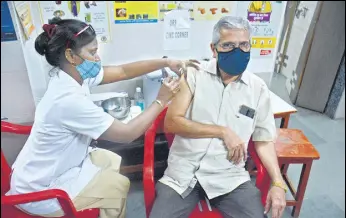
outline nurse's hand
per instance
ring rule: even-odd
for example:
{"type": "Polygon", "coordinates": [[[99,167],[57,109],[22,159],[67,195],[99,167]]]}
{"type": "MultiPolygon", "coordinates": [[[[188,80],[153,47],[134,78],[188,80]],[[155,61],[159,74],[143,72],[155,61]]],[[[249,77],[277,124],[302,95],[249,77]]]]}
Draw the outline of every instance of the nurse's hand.
{"type": "Polygon", "coordinates": [[[167,63],[169,68],[178,75],[181,76],[182,74],[187,72],[187,67],[192,67],[198,70],[199,70],[199,68],[198,64],[200,64],[201,63],[196,60],[189,60],[183,61],[179,60],[167,59],[167,63]]]}
{"type": "Polygon", "coordinates": [[[170,100],[174,97],[174,95],[180,91],[180,81],[182,78],[183,77],[177,78],[168,77],[163,80],[162,85],[159,91],[157,98],[163,105],[162,105],[163,107],[167,105],[170,100]]]}

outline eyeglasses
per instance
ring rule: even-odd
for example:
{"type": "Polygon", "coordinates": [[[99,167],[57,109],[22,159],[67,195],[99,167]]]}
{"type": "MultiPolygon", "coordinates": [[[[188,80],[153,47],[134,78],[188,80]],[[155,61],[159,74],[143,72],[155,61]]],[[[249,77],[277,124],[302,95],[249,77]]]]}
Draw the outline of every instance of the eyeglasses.
{"type": "Polygon", "coordinates": [[[236,45],[236,43],[228,42],[224,42],[226,43],[219,43],[218,45],[224,52],[228,52],[234,50],[236,48],[238,48],[245,52],[249,52],[251,48],[251,46],[250,42],[242,42],[238,44],[240,45],[236,45]]]}

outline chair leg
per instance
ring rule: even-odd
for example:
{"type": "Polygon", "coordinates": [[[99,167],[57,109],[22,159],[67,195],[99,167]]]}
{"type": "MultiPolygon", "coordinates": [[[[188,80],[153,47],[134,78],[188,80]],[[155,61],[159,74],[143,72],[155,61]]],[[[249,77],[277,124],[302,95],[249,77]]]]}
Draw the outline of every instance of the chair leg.
{"type": "Polygon", "coordinates": [[[282,164],[281,167],[281,172],[283,175],[287,174],[288,169],[289,165],[290,164],[282,164]]]}
{"type": "Polygon", "coordinates": [[[296,202],[296,206],[293,207],[292,213],[291,215],[295,218],[299,217],[300,212],[302,205],[308,181],[311,169],[312,164],[312,160],[307,163],[303,164],[302,170],[299,183],[297,190],[297,193],[295,197],[296,202]]]}

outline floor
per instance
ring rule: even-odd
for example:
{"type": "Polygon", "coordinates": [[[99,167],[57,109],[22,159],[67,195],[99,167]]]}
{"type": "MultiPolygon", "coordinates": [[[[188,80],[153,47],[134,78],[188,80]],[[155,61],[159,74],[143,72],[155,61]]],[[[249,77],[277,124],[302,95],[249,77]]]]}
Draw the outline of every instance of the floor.
{"type": "MultiPolygon", "coordinates": [[[[341,218],[345,217],[345,120],[333,120],[322,114],[300,108],[298,108],[298,113],[294,114],[290,119],[289,128],[295,128],[303,130],[307,137],[314,145],[320,153],[321,159],[314,162],[312,169],[301,212],[300,218],[341,218]]],[[[128,199],[127,214],[126,218],[136,218],[145,217],[144,203],[143,196],[143,191],[141,182],[133,181],[131,187],[128,199]]],[[[271,90],[287,102],[290,102],[285,86],[285,78],[280,75],[273,75],[271,90]]],[[[297,165],[289,168],[288,173],[294,184],[298,184],[301,166],[297,165]]],[[[287,208],[283,217],[290,218],[291,208],[287,208]]],[[[290,195],[286,198],[292,198],[290,195]]]]}
{"type": "MultiPolygon", "coordinates": [[[[298,108],[298,112],[291,117],[289,127],[303,130],[309,140],[313,143],[320,153],[321,159],[314,162],[303,205],[300,218],[341,218],[345,217],[345,125],[345,120],[332,120],[325,115],[300,108],[298,108]]],[[[145,217],[142,183],[139,181],[132,181],[131,189],[128,198],[127,213],[126,218],[140,218],[145,217]]],[[[1,146],[7,158],[9,163],[12,163],[26,140],[25,136],[18,136],[14,137],[9,135],[1,134],[1,146]]],[[[285,78],[280,75],[274,75],[272,82],[271,90],[289,103],[290,101],[285,86],[285,78]]],[[[300,166],[293,166],[289,168],[288,174],[296,185],[300,174],[300,166]]],[[[287,208],[285,212],[284,218],[290,217],[291,208],[287,208]]]]}

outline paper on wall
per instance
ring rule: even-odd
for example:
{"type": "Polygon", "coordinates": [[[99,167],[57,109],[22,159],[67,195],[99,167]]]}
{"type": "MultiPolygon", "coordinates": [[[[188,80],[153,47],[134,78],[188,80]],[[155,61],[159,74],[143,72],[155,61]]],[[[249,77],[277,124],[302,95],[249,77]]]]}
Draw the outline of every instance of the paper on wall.
{"type": "Polygon", "coordinates": [[[114,1],[114,16],[115,24],[121,24],[142,23],[157,23],[158,19],[158,2],[156,1],[114,1]]]}
{"type": "Polygon", "coordinates": [[[194,3],[194,10],[193,8],[194,15],[194,19],[197,21],[208,21],[219,20],[221,17],[226,16],[231,14],[233,7],[234,2],[230,1],[197,1],[195,2],[194,3]]]}
{"type": "Polygon", "coordinates": [[[280,22],[280,18],[282,15],[283,3],[276,1],[239,1],[237,9],[237,15],[248,19],[252,27],[252,44],[251,55],[252,57],[269,58],[273,57],[277,42],[277,38],[279,33],[280,22]]]}
{"type": "Polygon", "coordinates": [[[25,35],[25,39],[27,40],[30,36],[32,32],[33,32],[35,28],[33,22],[31,12],[30,1],[14,1],[15,8],[20,21],[20,23],[25,35]]]}
{"type": "Polygon", "coordinates": [[[191,41],[190,28],[191,23],[190,19],[190,15],[188,10],[173,10],[171,11],[166,13],[164,21],[164,50],[185,50],[190,48],[191,41]]]}
{"type": "Polygon", "coordinates": [[[17,39],[17,37],[13,22],[8,5],[7,1],[1,1],[1,42],[6,41],[16,41],[17,39]]]}
{"type": "Polygon", "coordinates": [[[88,24],[92,25],[96,33],[98,40],[105,43],[111,41],[110,26],[108,12],[108,2],[104,1],[39,1],[39,6],[42,20],[42,24],[47,24],[49,19],[56,17],[60,17],[62,19],[77,19],[82,21],[88,24]]]}
{"type": "Polygon", "coordinates": [[[159,1],[159,18],[162,22],[163,21],[166,13],[171,11],[174,10],[188,10],[190,15],[190,19],[193,20],[193,1],[159,1]]]}

